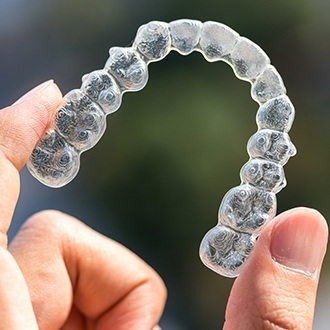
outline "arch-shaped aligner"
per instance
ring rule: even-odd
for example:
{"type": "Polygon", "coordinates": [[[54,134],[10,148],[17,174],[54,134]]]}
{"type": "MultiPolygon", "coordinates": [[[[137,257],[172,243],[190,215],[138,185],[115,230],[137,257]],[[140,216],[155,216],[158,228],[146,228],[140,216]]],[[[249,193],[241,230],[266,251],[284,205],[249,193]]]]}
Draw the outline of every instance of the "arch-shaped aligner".
{"type": "Polygon", "coordinates": [[[290,100],[286,95],[286,90],[282,79],[263,50],[254,43],[223,24],[211,21],[203,23],[196,20],[183,19],[169,23],[154,21],[144,25],[139,28],[132,47],[114,47],[109,50],[110,56],[102,70],[98,70],[84,76],[80,90],[75,90],[67,94],[55,117],[54,130],[50,132],[48,137],[40,142],[31,156],[28,167],[33,176],[50,187],[60,187],[71,181],[79,171],[79,154],[95,145],[105,130],[105,116],[117,110],[120,106],[123,93],[142,89],[148,81],[148,64],[162,60],[172,49],[185,56],[196,50],[202,53],[206,60],[210,62],[223,61],[229,64],[238,78],[251,83],[251,96],[260,106],[257,115],[258,132],[251,137],[248,143],[248,152],[251,158],[242,168],[240,173],[242,184],[228,191],[220,206],[218,224],[206,234],[201,244],[200,255],[205,265],[220,274],[231,277],[237,276],[253,247],[255,239],[266,223],[274,217],[276,210],[276,194],[287,184],[282,166],[297,152],[288,135],[294,118],[294,108],[290,100]]]}

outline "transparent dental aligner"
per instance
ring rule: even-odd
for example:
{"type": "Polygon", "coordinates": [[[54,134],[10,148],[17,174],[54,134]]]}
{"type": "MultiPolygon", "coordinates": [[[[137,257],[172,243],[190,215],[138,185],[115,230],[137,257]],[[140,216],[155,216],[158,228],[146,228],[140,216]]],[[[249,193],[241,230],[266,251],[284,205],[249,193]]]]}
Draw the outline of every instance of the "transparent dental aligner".
{"type": "Polygon", "coordinates": [[[58,111],[55,118],[55,128],[62,137],[64,137],[67,142],[74,146],[77,150],[84,151],[94,146],[104,133],[106,126],[105,114],[99,106],[80,90],[74,90],[65,95],[63,100],[63,104],[58,111]]]}
{"type": "Polygon", "coordinates": [[[244,263],[253,249],[255,242],[255,238],[254,236],[236,231],[224,225],[219,224],[208,231],[201,242],[200,251],[200,255],[201,259],[206,266],[223,276],[231,277],[235,277],[239,274],[244,263]]]}
{"type": "Polygon", "coordinates": [[[243,80],[252,81],[270,64],[270,59],[262,49],[257,45],[248,39],[240,37],[235,46],[231,54],[231,63],[234,69],[234,72],[238,78],[243,80]]]}
{"type": "Polygon", "coordinates": [[[270,129],[287,132],[291,129],[295,114],[295,110],[293,105],[290,100],[286,95],[282,95],[272,99],[268,101],[259,108],[256,119],[259,129],[270,129]]]}
{"type": "Polygon", "coordinates": [[[240,232],[252,234],[259,234],[266,223],[273,218],[276,212],[276,197],[274,193],[259,189],[248,184],[244,184],[231,189],[230,189],[224,197],[220,206],[218,217],[220,223],[240,232]]]}
{"type": "Polygon", "coordinates": [[[220,205],[217,225],[208,232],[203,239],[200,248],[200,257],[205,265],[221,275],[235,277],[240,273],[254,246],[257,237],[266,224],[276,215],[276,195],[286,184],[283,165],[297,152],[288,134],[294,119],[295,110],[287,94],[282,78],[270,62],[269,58],[259,46],[223,24],[211,21],[203,23],[197,20],[181,19],[169,23],[153,21],[141,26],[138,30],[132,47],[112,47],[109,51],[110,56],[103,69],[94,71],[83,76],[81,88],[67,93],[55,116],[54,127],[48,134],[35,148],[28,163],[28,167],[33,176],[46,185],[53,187],[60,187],[71,181],[78,173],[80,153],[94,146],[103,134],[106,126],[105,116],[119,109],[124,92],[141,90],[148,82],[148,64],[164,59],[172,49],[185,56],[194,51],[201,52],[208,62],[223,61],[229,64],[238,78],[247,81],[251,84],[251,96],[260,106],[256,116],[258,130],[248,141],[247,148],[250,158],[240,170],[241,185],[233,188],[225,195],[220,205]]]}
{"type": "Polygon", "coordinates": [[[171,49],[171,37],[169,29],[169,24],[161,22],[154,21],[147,24],[141,26],[138,30],[133,46],[136,49],[144,56],[148,62],[159,61],[167,56],[171,49]]]}
{"type": "Polygon", "coordinates": [[[255,80],[252,85],[251,90],[251,95],[254,100],[260,104],[267,102],[269,100],[281,95],[286,94],[286,89],[284,85],[283,81],[281,77],[275,68],[270,64],[255,80]]]}
{"type": "Polygon", "coordinates": [[[296,153],[296,149],[290,139],[288,134],[281,132],[273,130],[266,129],[262,129],[257,132],[249,139],[247,148],[249,155],[253,158],[260,158],[277,162],[282,165],[286,164],[290,157],[294,156],[296,153]]]}
{"type": "Polygon", "coordinates": [[[187,55],[194,51],[198,45],[200,40],[203,25],[200,21],[194,20],[182,19],[169,23],[169,27],[172,41],[172,48],[178,52],[183,55],[187,55]]]}
{"type": "Polygon", "coordinates": [[[285,187],[286,181],[283,167],[279,164],[271,161],[260,159],[251,159],[245,164],[243,166],[240,173],[240,176],[243,183],[248,183],[253,186],[257,188],[275,193],[278,193],[281,189],[285,187]]]}
{"type": "Polygon", "coordinates": [[[120,105],[121,105],[122,93],[118,85],[112,76],[104,70],[97,70],[83,76],[82,81],[81,90],[93,101],[97,103],[101,107],[105,114],[109,114],[114,112],[119,109],[120,105]]]}
{"type": "Polygon", "coordinates": [[[205,22],[202,29],[201,33],[200,42],[200,50],[204,56],[207,61],[212,62],[221,60],[225,60],[229,61],[228,57],[231,53],[238,39],[239,34],[227,26],[223,24],[216,22],[205,22]]]}
{"type": "Polygon", "coordinates": [[[76,175],[79,169],[79,152],[54,130],[52,130],[47,133],[47,137],[42,140],[34,150],[27,165],[28,169],[32,175],[45,185],[50,186],[62,187],[71,181],[76,175]]]}
{"type": "Polygon", "coordinates": [[[110,56],[108,60],[105,65],[105,69],[112,75],[116,78],[123,91],[138,91],[142,89],[146,85],[148,78],[148,74],[147,63],[143,60],[141,56],[137,51],[131,48],[112,47],[109,52],[110,56]]]}

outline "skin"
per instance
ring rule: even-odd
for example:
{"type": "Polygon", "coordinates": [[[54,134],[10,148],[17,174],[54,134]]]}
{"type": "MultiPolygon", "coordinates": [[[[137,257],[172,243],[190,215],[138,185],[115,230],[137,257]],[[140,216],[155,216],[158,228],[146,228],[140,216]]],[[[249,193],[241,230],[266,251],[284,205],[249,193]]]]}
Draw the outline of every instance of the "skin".
{"type": "MultiPolygon", "coordinates": [[[[33,216],[27,220],[9,247],[7,245],[7,234],[19,194],[19,172],[27,161],[34,147],[50,126],[62,96],[56,85],[50,81],[35,88],[12,105],[0,111],[0,189],[2,195],[0,205],[0,329],[66,329],[159,330],[158,323],[165,305],[166,289],[158,274],[133,253],[114,241],[92,230],[76,219],[56,211],[44,211],[33,216]]],[[[227,307],[224,329],[311,329],[319,275],[326,248],[328,232],[325,220],[317,211],[300,208],[278,215],[259,237],[257,244],[242,273],[234,283],[227,307]],[[318,233],[313,254],[306,262],[313,272],[308,272],[302,264],[293,267],[292,256],[289,262],[275,259],[272,250],[279,224],[290,223],[294,227],[305,226],[309,232],[318,233]]]]}

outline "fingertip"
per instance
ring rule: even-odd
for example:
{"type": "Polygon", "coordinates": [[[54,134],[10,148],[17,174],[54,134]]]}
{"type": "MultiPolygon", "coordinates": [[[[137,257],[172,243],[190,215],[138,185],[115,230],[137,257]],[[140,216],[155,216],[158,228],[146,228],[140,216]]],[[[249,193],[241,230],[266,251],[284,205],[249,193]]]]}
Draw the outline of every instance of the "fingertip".
{"type": "Polygon", "coordinates": [[[225,329],[239,328],[244,324],[264,326],[274,325],[289,329],[298,327],[309,329],[312,323],[319,275],[326,249],[328,234],[328,229],[326,221],[320,213],[313,209],[300,207],[285,212],[277,216],[264,230],[259,237],[254,250],[247,262],[245,267],[234,284],[227,307],[225,329]]]}
{"type": "Polygon", "coordinates": [[[53,123],[53,118],[58,109],[59,106],[62,101],[62,94],[58,86],[53,80],[49,80],[39,85],[21,97],[14,105],[23,111],[23,105],[26,113],[28,111],[30,116],[35,120],[28,123],[32,126],[28,128],[30,128],[42,131],[42,135],[48,130],[53,123]]]}
{"type": "Polygon", "coordinates": [[[298,208],[282,215],[277,222],[274,223],[271,233],[269,249],[272,258],[278,265],[286,268],[292,271],[300,272],[308,276],[316,276],[320,270],[326,250],[328,235],[328,229],[326,221],[321,213],[313,209],[303,208],[298,208]]]}
{"type": "Polygon", "coordinates": [[[274,227],[279,222],[289,218],[298,216],[301,217],[306,217],[314,219],[314,220],[319,222],[321,226],[325,229],[323,230],[328,231],[328,227],[327,222],[323,215],[317,210],[313,208],[308,207],[300,206],[283,212],[275,217],[269,225],[270,228],[274,227]]]}
{"type": "Polygon", "coordinates": [[[41,95],[44,93],[48,93],[51,98],[55,97],[56,98],[62,98],[62,95],[58,87],[55,83],[53,79],[44,82],[38,85],[31,90],[26,93],[17,100],[13,105],[16,105],[23,102],[30,100],[34,100],[36,96],[41,95]]]}

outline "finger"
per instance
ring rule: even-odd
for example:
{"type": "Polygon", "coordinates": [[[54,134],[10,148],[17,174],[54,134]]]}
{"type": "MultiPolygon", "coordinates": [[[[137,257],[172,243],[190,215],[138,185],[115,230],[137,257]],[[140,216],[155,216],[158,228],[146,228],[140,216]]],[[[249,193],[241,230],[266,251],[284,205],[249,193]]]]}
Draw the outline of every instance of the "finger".
{"type": "Polygon", "coordinates": [[[61,101],[61,93],[53,81],[48,81],[29,92],[14,104],[0,111],[0,190],[2,193],[0,201],[0,246],[6,246],[6,235],[18,197],[19,191],[19,177],[18,172],[28,160],[35,145],[49,127],[57,107],[61,101]]]}
{"type": "Polygon", "coordinates": [[[312,209],[299,208],[284,213],[275,218],[271,224],[263,231],[259,238],[254,251],[247,263],[245,268],[235,282],[228,302],[224,330],[237,329],[312,329],[312,325],[316,294],[320,270],[326,249],[328,234],[327,224],[322,215],[312,209]]]}
{"type": "Polygon", "coordinates": [[[81,314],[99,329],[125,330],[130,329],[151,329],[157,324],[163,309],[166,295],[165,287],[157,274],[147,265],[134,254],[119,244],[97,233],[71,217],[55,211],[47,211],[36,215],[27,222],[12,243],[10,249],[18,263],[26,279],[40,329],[59,329],[69,320],[71,329],[78,329],[77,324],[82,321],[81,314]],[[72,304],[75,305],[71,314],[72,304]]]}

